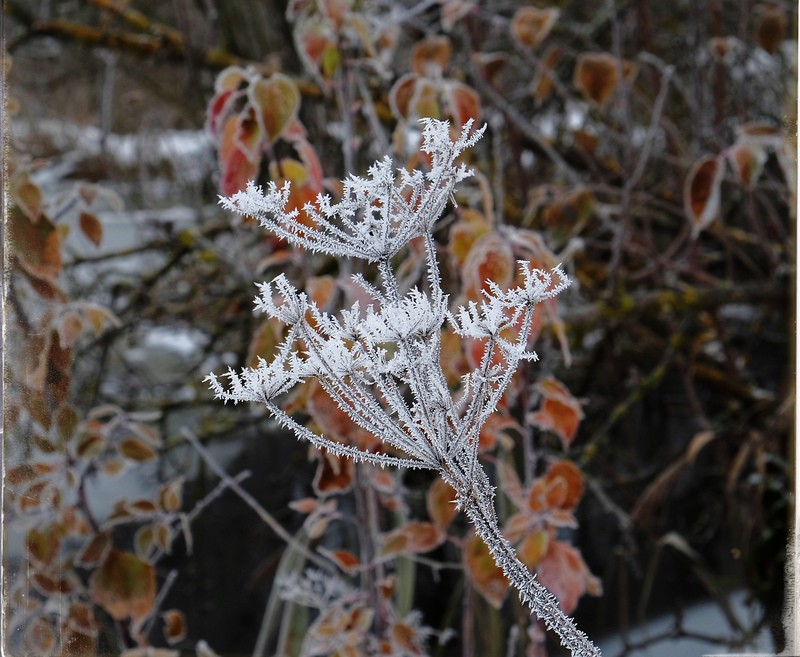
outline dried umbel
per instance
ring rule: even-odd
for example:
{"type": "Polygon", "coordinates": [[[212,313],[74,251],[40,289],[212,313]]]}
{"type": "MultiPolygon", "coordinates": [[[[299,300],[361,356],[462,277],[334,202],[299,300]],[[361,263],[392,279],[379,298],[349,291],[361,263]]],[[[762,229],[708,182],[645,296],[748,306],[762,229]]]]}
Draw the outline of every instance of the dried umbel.
{"type": "Polygon", "coordinates": [[[375,465],[433,469],[456,491],[456,500],[519,595],[577,657],[597,656],[601,653],[561,610],[556,600],[518,558],[508,540],[500,532],[494,505],[494,490],[478,458],[479,432],[498,404],[521,360],[537,358],[528,346],[535,306],[561,292],[571,283],[560,269],[545,272],[520,261],[521,285],[504,291],[490,281],[482,302],[448,312],[448,297],[443,292],[432,232],[457,184],[472,173],[456,158],[480,139],[484,129],[472,131],[472,122],[467,123],[453,142],[447,122],[422,120],[422,149],[431,159],[430,171],[393,171],[388,157],[372,165],[367,178],[351,177],[344,182],[342,201],[335,203],[323,195],[304,207],[304,222],[298,210],[286,211],[290,188],[269,184],[266,194],[251,182],[245,190],[221,201],[225,208],[257,218],[264,227],[292,244],[340,258],[360,258],[378,266],[377,286],[358,276],[353,277],[375,301],[364,309],[357,303],[335,315],[322,311],[307,295],[295,289],[283,275],[261,285],[256,308],[288,325],[288,331],[270,363],[261,359],[257,367],[227,372],[227,387],[213,373],[206,378],[217,397],[226,401],[262,402],[279,423],[321,449],[375,465]],[[275,398],[308,378],[314,378],[354,422],[384,442],[386,452],[369,452],[329,439],[301,425],[280,407],[275,398]],[[450,391],[440,360],[442,330],[447,323],[461,337],[483,341],[483,354],[479,367],[464,376],[459,392],[450,391]],[[428,288],[401,292],[390,261],[414,239],[424,240],[428,288]]]}

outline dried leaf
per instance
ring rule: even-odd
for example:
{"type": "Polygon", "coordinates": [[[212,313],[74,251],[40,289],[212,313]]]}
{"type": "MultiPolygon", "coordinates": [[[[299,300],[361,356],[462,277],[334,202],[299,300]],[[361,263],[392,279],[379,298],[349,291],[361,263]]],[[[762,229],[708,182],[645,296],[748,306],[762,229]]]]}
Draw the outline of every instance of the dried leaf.
{"type": "Polygon", "coordinates": [[[555,68],[563,55],[563,51],[561,47],[557,45],[551,45],[545,51],[535,69],[533,81],[531,87],[531,92],[537,102],[542,103],[546,101],[551,95],[555,86],[556,75],[555,68]]]}
{"type": "Polygon", "coordinates": [[[545,40],[550,33],[554,24],[560,15],[560,11],[556,8],[541,9],[530,6],[524,6],[516,11],[511,22],[511,31],[515,40],[524,47],[535,49],[545,40]]]}
{"type": "Polygon", "coordinates": [[[552,377],[548,377],[536,384],[536,389],[541,393],[543,398],[539,410],[528,415],[528,420],[543,430],[550,430],[557,434],[566,450],[574,440],[583,415],[580,403],[561,382],[552,377]]]}
{"type": "Polygon", "coordinates": [[[357,573],[360,565],[360,561],[357,555],[347,550],[336,550],[332,551],[321,547],[319,551],[336,564],[344,572],[350,575],[357,573]]]}
{"type": "Polygon", "coordinates": [[[508,288],[513,281],[516,271],[514,256],[508,241],[495,232],[490,232],[476,240],[468,254],[461,272],[466,295],[470,298],[476,299],[481,298],[481,292],[488,289],[488,281],[493,281],[502,289],[508,288]]]}
{"type": "Polygon", "coordinates": [[[735,144],[726,151],[726,155],[736,175],[738,182],[747,189],[752,189],[755,184],[758,180],[762,172],[768,156],[765,147],[756,142],[743,141],[735,144]]]}
{"type": "Polygon", "coordinates": [[[422,553],[430,551],[442,543],[444,536],[433,524],[425,522],[410,522],[388,533],[383,535],[381,554],[385,556],[407,553],[422,553]]]}
{"type": "Polygon", "coordinates": [[[526,566],[533,571],[544,557],[549,549],[550,541],[550,533],[546,530],[541,529],[528,533],[517,548],[517,552],[520,559],[526,566]]]}
{"type": "Polygon", "coordinates": [[[769,3],[766,3],[761,6],[760,14],[756,28],[756,38],[759,45],[768,53],[773,54],[778,50],[781,44],[786,37],[787,25],[787,17],[785,8],[781,5],[769,3]]]}
{"type": "Polygon", "coordinates": [[[720,210],[720,189],[724,173],[724,167],[717,157],[705,156],[695,162],[688,174],[684,187],[684,210],[691,223],[694,236],[698,235],[701,231],[707,228],[718,215],[720,210]]]}
{"type": "Polygon", "coordinates": [[[99,246],[102,240],[103,232],[103,228],[102,224],[96,215],[88,212],[81,212],[79,216],[79,225],[81,230],[84,234],[95,246],[99,246]]]}
{"type": "Polygon", "coordinates": [[[480,99],[476,91],[470,87],[460,82],[454,81],[446,81],[444,89],[444,101],[449,115],[452,116],[456,125],[464,125],[471,119],[477,122],[481,116],[481,110],[480,99]]]}
{"type": "Polygon", "coordinates": [[[56,643],[56,634],[54,629],[50,623],[44,617],[38,617],[28,624],[24,633],[24,644],[34,654],[41,657],[48,657],[54,650],[56,643]]]}
{"type": "Polygon", "coordinates": [[[122,440],[119,446],[120,453],[127,458],[138,462],[150,460],[156,458],[157,454],[156,450],[143,440],[134,437],[130,437],[122,440]]]}
{"type": "Polygon", "coordinates": [[[164,623],[164,627],[163,632],[168,644],[172,645],[185,639],[187,630],[185,616],[180,610],[172,609],[162,613],[161,617],[164,623]]]}
{"type": "Polygon", "coordinates": [[[465,571],[473,584],[480,594],[496,609],[500,609],[509,589],[509,582],[485,545],[477,536],[473,536],[466,542],[463,550],[465,571]]]}
{"type": "Polygon", "coordinates": [[[550,543],[548,551],[541,560],[537,568],[537,575],[541,582],[556,596],[564,613],[572,614],[576,607],[581,596],[590,588],[595,592],[602,590],[598,579],[591,575],[580,553],[576,548],[562,541],[555,540],[550,543]]]}
{"type": "Polygon", "coordinates": [[[436,478],[429,488],[426,494],[426,505],[428,514],[436,528],[442,532],[449,526],[456,514],[455,495],[454,489],[440,478],[436,478]]]}
{"type": "Polygon", "coordinates": [[[136,620],[144,618],[152,612],[156,591],[155,571],[153,566],[131,553],[114,549],[110,551],[103,563],[90,577],[90,589],[95,600],[106,609],[111,616],[119,621],[128,618],[136,620]]]}
{"type": "Polygon", "coordinates": [[[319,462],[312,485],[313,489],[317,495],[324,496],[343,493],[348,491],[352,488],[355,477],[355,467],[353,461],[344,457],[337,456],[326,451],[319,454],[319,462]]]}
{"type": "MultiPolygon", "coordinates": [[[[620,82],[618,60],[608,53],[588,52],[578,56],[574,73],[573,84],[586,98],[592,101],[602,108],[606,106],[613,96],[620,82]]],[[[633,62],[623,61],[621,66],[623,78],[628,81],[632,79],[637,71],[633,62]]]]}
{"type": "Polygon", "coordinates": [[[413,72],[420,76],[431,77],[441,77],[449,64],[452,53],[452,46],[449,38],[443,35],[429,37],[417,42],[412,48],[411,59],[411,67],[413,72]]]}
{"type": "Polygon", "coordinates": [[[60,552],[62,532],[60,527],[56,524],[52,524],[42,528],[35,527],[29,531],[26,537],[26,542],[27,554],[32,563],[37,566],[45,569],[56,560],[60,552]]]}
{"type": "Polygon", "coordinates": [[[93,536],[91,540],[87,541],[81,550],[76,554],[75,561],[77,565],[86,567],[93,566],[102,561],[106,556],[112,545],[109,534],[105,532],[103,532],[93,536]]]}
{"type": "Polygon", "coordinates": [[[178,477],[162,486],[159,492],[159,503],[162,509],[169,513],[174,513],[180,511],[182,504],[182,496],[184,477],[178,477]]]}

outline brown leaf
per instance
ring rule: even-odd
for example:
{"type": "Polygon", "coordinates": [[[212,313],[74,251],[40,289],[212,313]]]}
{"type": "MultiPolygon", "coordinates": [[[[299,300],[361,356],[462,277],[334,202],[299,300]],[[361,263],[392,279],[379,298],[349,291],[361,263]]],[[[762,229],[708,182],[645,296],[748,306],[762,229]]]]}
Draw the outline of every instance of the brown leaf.
{"type": "Polygon", "coordinates": [[[351,489],[355,479],[355,466],[352,460],[323,451],[319,455],[319,462],[312,485],[316,495],[323,496],[344,493],[351,489]]]}
{"type": "Polygon", "coordinates": [[[157,456],[156,450],[143,440],[134,437],[130,437],[122,440],[119,446],[120,453],[129,459],[140,462],[150,460],[157,456]]]}
{"type": "Polygon", "coordinates": [[[411,56],[411,68],[418,76],[433,77],[440,77],[448,67],[452,53],[452,46],[449,38],[443,35],[438,35],[426,38],[418,42],[413,46],[411,56]]]}
{"type": "Polygon", "coordinates": [[[768,156],[765,147],[756,142],[743,141],[735,144],[726,151],[726,155],[733,169],[740,184],[747,189],[752,189],[755,184],[758,180],[762,172],[768,156]]]}
{"type": "Polygon", "coordinates": [[[456,125],[464,125],[470,118],[477,122],[480,118],[481,114],[481,110],[480,99],[476,91],[470,87],[460,82],[454,81],[447,81],[445,85],[444,97],[448,112],[453,118],[456,125]]]}
{"type": "Polygon", "coordinates": [[[781,5],[766,3],[761,6],[760,16],[756,28],[756,38],[760,46],[770,54],[774,54],[778,49],[786,36],[787,24],[787,17],[785,8],[781,5]]]}
{"type": "Polygon", "coordinates": [[[164,625],[164,636],[170,646],[181,641],[186,637],[186,620],[184,614],[179,610],[174,609],[165,611],[161,615],[164,625]]]}
{"type": "Polygon", "coordinates": [[[442,532],[449,526],[456,514],[455,495],[454,489],[440,478],[438,478],[433,481],[426,494],[426,505],[429,517],[431,518],[435,527],[442,532]]]}
{"type": "Polygon", "coordinates": [[[532,94],[538,103],[543,103],[550,97],[555,86],[556,75],[555,68],[563,55],[563,51],[561,47],[557,45],[551,45],[545,51],[536,67],[532,84],[531,89],[532,94]]]}
{"type": "Polygon", "coordinates": [[[156,580],[153,566],[131,553],[114,549],[110,551],[103,563],[90,577],[90,590],[95,601],[104,607],[114,619],[123,620],[130,617],[135,620],[142,619],[151,613],[156,595],[156,580]]]}
{"type": "Polygon", "coordinates": [[[76,564],[82,566],[93,566],[100,562],[104,559],[111,547],[110,535],[104,532],[94,535],[83,547],[77,554],[75,558],[76,564]]]}
{"type": "Polygon", "coordinates": [[[24,635],[24,645],[31,650],[33,654],[42,657],[47,657],[52,653],[56,643],[56,634],[52,625],[44,617],[39,617],[32,621],[25,630],[24,635]]]}
{"type": "MultiPolygon", "coordinates": [[[[602,108],[606,106],[613,96],[620,82],[618,60],[608,53],[588,52],[579,55],[576,62],[573,82],[576,88],[588,99],[592,101],[602,108]]],[[[623,61],[621,66],[623,78],[629,82],[636,74],[636,66],[631,62],[623,61]]]]}
{"type": "Polygon", "coordinates": [[[546,554],[548,550],[550,542],[550,534],[547,530],[539,529],[527,534],[517,548],[517,552],[520,559],[526,566],[533,571],[546,554]]]}
{"type": "Polygon", "coordinates": [[[35,527],[29,531],[26,537],[26,544],[28,556],[34,565],[45,568],[54,562],[58,557],[60,552],[62,531],[58,525],[53,524],[42,528],[35,527]]]}
{"type": "Polygon", "coordinates": [[[532,49],[536,49],[550,33],[554,24],[560,15],[560,11],[556,8],[539,9],[531,6],[524,6],[515,13],[511,22],[511,31],[514,38],[520,45],[532,49]]]}
{"type": "Polygon", "coordinates": [[[569,447],[574,439],[583,416],[580,403],[569,391],[564,384],[552,377],[548,377],[536,384],[536,389],[541,393],[543,398],[539,410],[528,415],[528,419],[541,429],[553,431],[560,439],[565,449],[569,447]]]}
{"type": "Polygon", "coordinates": [[[320,552],[330,559],[340,568],[346,573],[352,575],[357,572],[360,565],[360,561],[357,555],[347,550],[328,550],[324,548],[319,548],[320,552]]]}
{"type": "Polygon", "coordinates": [[[159,492],[159,502],[163,510],[172,513],[180,511],[182,504],[182,496],[184,477],[178,477],[162,486],[159,492]]]}
{"type": "Polygon", "coordinates": [[[79,218],[80,229],[84,234],[95,246],[99,246],[102,240],[103,232],[103,228],[102,224],[95,214],[85,212],[81,212],[79,218]]]}
{"type": "Polygon", "coordinates": [[[720,210],[720,189],[724,173],[724,167],[718,158],[706,155],[695,162],[688,174],[684,187],[684,210],[692,225],[693,234],[697,236],[701,231],[707,228],[718,215],[720,210]]]}

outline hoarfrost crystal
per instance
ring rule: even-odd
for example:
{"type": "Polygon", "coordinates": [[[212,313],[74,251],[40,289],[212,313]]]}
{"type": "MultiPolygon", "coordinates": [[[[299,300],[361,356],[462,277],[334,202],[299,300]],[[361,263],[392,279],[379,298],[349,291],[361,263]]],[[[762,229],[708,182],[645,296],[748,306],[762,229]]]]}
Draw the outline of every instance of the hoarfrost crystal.
{"type": "Polygon", "coordinates": [[[528,262],[520,262],[522,285],[505,291],[489,280],[484,301],[447,311],[448,297],[443,293],[432,232],[457,184],[473,173],[456,158],[480,139],[485,128],[473,130],[471,120],[452,141],[448,122],[422,120],[422,150],[430,156],[430,171],[393,171],[388,157],[373,164],[367,178],[352,176],[344,181],[341,202],[322,195],[302,209],[312,221],[300,221],[298,210],[286,211],[290,188],[269,183],[266,193],[254,184],[220,203],[227,209],[256,217],[265,228],[296,246],[337,257],[360,258],[377,265],[377,286],[357,275],[353,278],[377,303],[362,309],[358,302],[335,316],[322,311],[282,275],[259,286],[256,308],[290,327],[272,362],[226,374],[230,386],[226,389],[212,373],[207,379],[216,396],[226,401],[251,401],[263,403],[276,420],[299,437],[333,453],[376,465],[434,469],[456,490],[458,507],[466,514],[519,595],[577,657],[596,657],[601,653],[560,609],[557,602],[520,560],[499,529],[494,506],[494,489],[477,457],[480,429],[496,408],[521,360],[537,358],[527,349],[535,305],[559,294],[570,282],[559,267],[550,272],[532,268],[528,262]],[[309,377],[316,378],[330,397],[359,426],[381,438],[387,450],[381,453],[366,452],[317,434],[298,423],[275,403],[275,398],[309,377]],[[440,362],[441,331],[448,323],[460,337],[484,341],[480,367],[465,376],[457,399],[450,390],[440,362]],[[416,238],[424,241],[428,288],[400,292],[391,260],[416,238]]]}

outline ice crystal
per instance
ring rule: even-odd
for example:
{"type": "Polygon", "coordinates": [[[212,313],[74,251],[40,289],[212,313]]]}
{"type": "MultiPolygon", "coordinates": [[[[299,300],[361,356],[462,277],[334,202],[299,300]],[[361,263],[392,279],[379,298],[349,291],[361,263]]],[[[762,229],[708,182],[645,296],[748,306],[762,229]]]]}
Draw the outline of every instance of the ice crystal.
{"type": "Polygon", "coordinates": [[[518,559],[512,547],[500,533],[494,508],[494,491],[478,459],[479,433],[485,421],[493,413],[521,360],[537,358],[527,348],[535,306],[559,294],[570,282],[560,268],[547,272],[520,261],[522,285],[506,290],[488,280],[484,301],[448,311],[448,297],[443,293],[432,230],[453,195],[456,184],[473,174],[457,157],[481,138],[484,128],[473,130],[470,120],[453,141],[447,121],[422,120],[422,150],[430,156],[430,171],[393,171],[388,157],[373,164],[367,178],[352,176],[344,181],[342,200],[337,203],[322,195],[304,206],[304,222],[297,210],[286,211],[290,188],[269,183],[266,193],[254,184],[220,203],[230,210],[256,217],[264,227],[296,246],[337,257],[360,258],[377,265],[377,286],[358,276],[353,278],[376,302],[364,309],[357,303],[335,316],[324,312],[282,275],[260,285],[255,307],[291,327],[272,362],[226,374],[231,384],[226,390],[213,374],[207,378],[217,397],[227,401],[253,401],[263,403],[277,421],[303,439],[339,455],[377,465],[435,469],[456,490],[458,502],[521,597],[577,657],[597,656],[599,652],[559,608],[557,602],[518,559]],[[358,425],[382,439],[388,453],[366,452],[317,434],[297,422],[275,403],[276,397],[307,377],[315,377],[334,401],[358,425]],[[483,355],[479,367],[465,376],[457,399],[450,390],[440,362],[441,331],[448,323],[459,336],[483,341],[483,355]],[[400,292],[391,260],[416,238],[424,241],[428,288],[400,292]]]}

